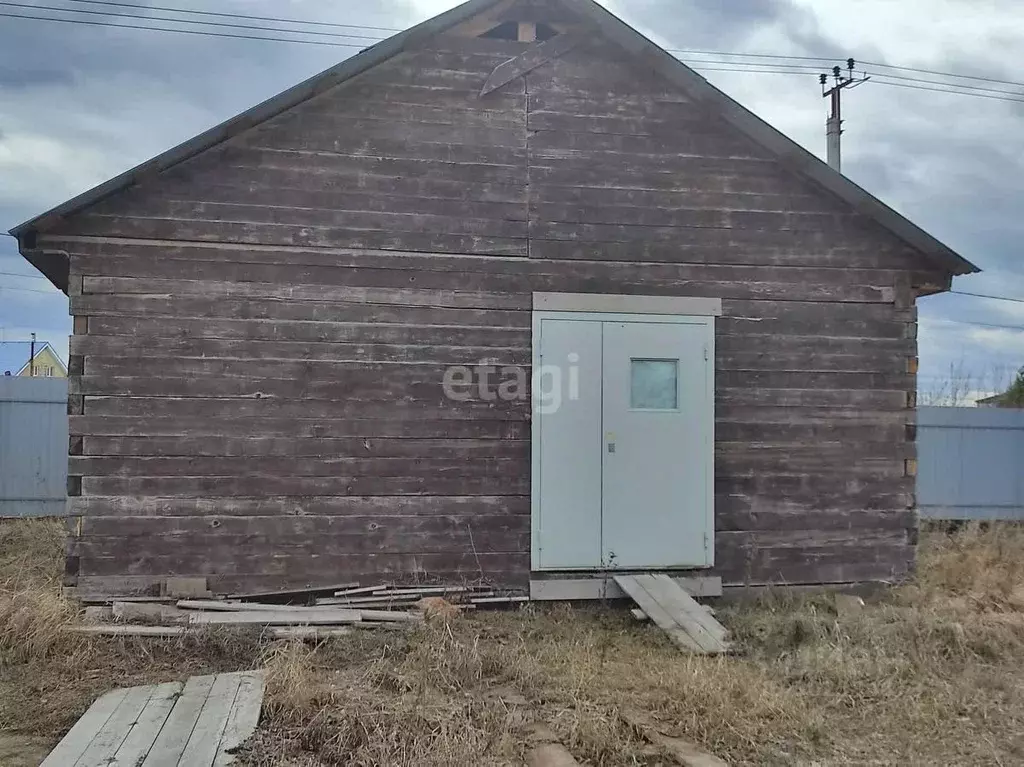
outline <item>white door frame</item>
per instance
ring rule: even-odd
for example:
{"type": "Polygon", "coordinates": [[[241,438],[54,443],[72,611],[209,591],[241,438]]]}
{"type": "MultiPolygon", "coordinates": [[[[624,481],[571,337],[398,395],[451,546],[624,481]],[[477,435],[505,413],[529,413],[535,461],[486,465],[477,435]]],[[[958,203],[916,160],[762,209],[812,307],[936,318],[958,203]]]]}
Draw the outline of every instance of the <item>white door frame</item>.
{"type": "MultiPolygon", "coordinates": [[[[705,527],[711,537],[706,567],[714,566],[714,435],[715,415],[714,406],[715,378],[714,317],[723,315],[721,299],[686,297],[607,295],[600,294],[534,293],[532,328],[532,353],[533,371],[541,368],[541,322],[553,319],[572,319],[592,321],[644,322],[701,325],[708,327],[710,364],[706,368],[708,391],[712,393],[708,409],[703,416],[702,428],[708,442],[709,459],[707,463],[707,494],[705,527]]],[[[531,436],[532,469],[531,486],[531,570],[540,572],[540,545],[542,541],[541,470],[540,420],[544,415],[538,410],[536,397],[533,404],[531,436]]]]}

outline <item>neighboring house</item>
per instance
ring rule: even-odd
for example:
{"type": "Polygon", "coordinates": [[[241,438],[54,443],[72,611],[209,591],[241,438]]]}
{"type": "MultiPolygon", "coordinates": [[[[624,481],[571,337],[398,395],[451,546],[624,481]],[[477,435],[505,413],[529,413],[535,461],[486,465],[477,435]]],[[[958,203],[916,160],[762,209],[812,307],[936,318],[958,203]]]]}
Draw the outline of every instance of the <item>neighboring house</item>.
{"type": "Polygon", "coordinates": [[[83,593],[151,592],[168,575],[207,576],[215,592],[319,583],[478,579],[512,588],[564,587],[611,570],[663,570],[720,576],[727,585],[851,583],[900,579],[911,572],[918,524],[914,507],[917,298],[949,290],[953,277],[978,269],[762,121],[591,0],[516,3],[474,0],[381,44],[15,229],[22,254],[70,296],[75,334],[71,343],[71,512],[78,517],[67,572],[83,593]],[[532,365],[537,408],[526,398],[532,365]]]}
{"type": "Polygon", "coordinates": [[[978,407],[997,408],[1024,408],[1024,369],[1018,372],[1015,382],[1003,393],[975,401],[978,407]]]}
{"type": "Polygon", "coordinates": [[[0,376],[67,377],[67,368],[50,343],[42,341],[35,342],[35,356],[32,355],[33,342],[10,342],[0,341],[0,376]]]}

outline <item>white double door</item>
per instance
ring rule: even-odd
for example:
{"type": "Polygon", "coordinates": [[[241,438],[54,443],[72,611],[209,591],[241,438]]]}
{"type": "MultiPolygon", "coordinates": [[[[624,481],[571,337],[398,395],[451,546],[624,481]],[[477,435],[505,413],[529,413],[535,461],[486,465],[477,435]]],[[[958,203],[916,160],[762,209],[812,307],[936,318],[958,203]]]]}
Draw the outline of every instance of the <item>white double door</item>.
{"type": "Polygon", "coordinates": [[[637,315],[588,315],[551,312],[535,316],[534,422],[533,567],[537,570],[658,569],[712,566],[713,562],[714,332],[713,318],[637,315]]]}

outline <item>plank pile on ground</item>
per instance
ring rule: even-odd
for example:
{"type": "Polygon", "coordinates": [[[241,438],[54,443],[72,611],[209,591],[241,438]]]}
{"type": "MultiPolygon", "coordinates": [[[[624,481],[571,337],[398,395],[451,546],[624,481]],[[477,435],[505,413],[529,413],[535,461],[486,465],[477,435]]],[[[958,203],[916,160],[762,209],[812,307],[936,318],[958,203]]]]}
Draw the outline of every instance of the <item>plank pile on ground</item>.
{"type": "Polygon", "coordinates": [[[482,586],[397,586],[385,584],[364,587],[357,584],[342,584],[333,586],[285,591],[230,595],[226,598],[187,598],[153,603],[133,601],[114,601],[110,607],[87,607],[87,616],[95,621],[116,620],[119,624],[101,623],[75,628],[82,633],[163,637],[181,636],[191,627],[214,625],[259,626],[277,638],[319,638],[347,633],[354,627],[398,627],[419,622],[441,602],[449,610],[455,611],[487,606],[510,605],[528,601],[527,597],[502,594],[482,586]],[[140,622],[149,625],[123,625],[140,622]]]}
{"type": "Polygon", "coordinates": [[[529,601],[528,597],[504,595],[483,586],[432,586],[410,587],[379,585],[363,587],[356,586],[336,591],[332,597],[318,598],[314,604],[319,607],[395,610],[417,608],[424,599],[443,599],[463,609],[471,609],[487,605],[508,605],[529,601]]]}

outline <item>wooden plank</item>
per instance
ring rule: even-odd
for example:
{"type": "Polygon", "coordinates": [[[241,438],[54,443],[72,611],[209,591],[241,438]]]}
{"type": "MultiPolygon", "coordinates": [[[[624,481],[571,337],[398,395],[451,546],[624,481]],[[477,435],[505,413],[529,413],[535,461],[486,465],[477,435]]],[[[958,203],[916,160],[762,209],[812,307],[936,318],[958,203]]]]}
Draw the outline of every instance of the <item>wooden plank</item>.
{"type": "MultiPolygon", "coordinates": [[[[529,579],[529,549],[505,552],[470,549],[440,553],[366,553],[359,557],[314,554],[308,542],[304,552],[299,546],[287,553],[277,553],[271,545],[255,552],[234,550],[230,543],[224,547],[215,545],[191,551],[176,546],[170,549],[160,548],[141,557],[136,553],[113,549],[108,556],[89,556],[87,570],[82,575],[83,584],[112,582],[116,588],[132,592],[127,583],[157,583],[162,574],[174,570],[192,572],[213,569],[210,562],[216,562],[218,571],[213,586],[223,583],[229,587],[237,583],[303,583],[329,572],[348,574],[367,581],[386,577],[409,584],[417,572],[429,572],[435,577],[453,582],[473,582],[486,581],[503,588],[518,589],[529,579]]],[[[83,586],[83,593],[97,593],[83,586]]]]}
{"type": "Polygon", "coordinates": [[[459,493],[469,496],[492,492],[499,489],[514,495],[526,495],[529,491],[529,474],[509,477],[497,471],[468,478],[453,467],[445,476],[400,477],[346,476],[332,477],[262,477],[256,486],[251,477],[86,477],[83,481],[83,494],[90,495],[156,496],[177,496],[191,498],[222,498],[247,497],[254,493],[272,495],[305,496],[344,495],[450,495],[459,493]]]}
{"type": "MultiPolygon", "coordinates": [[[[276,548],[279,553],[297,552],[306,541],[321,540],[323,544],[314,548],[321,553],[358,554],[369,550],[422,553],[472,549],[473,542],[489,551],[517,550],[527,544],[530,516],[499,515],[494,517],[394,517],[376,522],[371,518],[337,517],[227,517],[211,525],[212,520],[200,517],[170,518],[148,517],[111,517],[94,526],[95,520],[89,520],[82,538],[91,553],[103,555],[116,552],[119,546],[132,548],[164,544],[168,549],[207,545],[252,550],[276,548]]],[[[401,599],[393,596],[368,594],[361,597],[350,595],[339,599],[381,601],[401,599]]]]}
{"type": "Polygon", "coordinates": [[[265,678],[263,672],[241,672],[239,676],[238,689],[222,733],[212,767],[224,767],[234,763],[234,752],[254,734],[259,722],[265,688],[265,678]]]}
{"type": "Polygon", "coordinates": [[[402,324],[352,323],[265,320],[193,319],[164,318],[159,319],[106,317],[93,317],[93,336],[112,337],[130,335],[152,338],[171,338],[187,336],[198,338],[256,341],[299,341],[341,343],[385,343],[407,345],[432,344],[444,339],[443,346],[488,346],[518,348],[528,344],[528,335],[521,328],[472,328],[446,327],[442,329],[431,327],[415,327],[402,324]]]}
{"type": "Polygon", "coordinates": [[[471,308],[529,310],[532,304],[532,296],[466,289],[455,290],[427,289],[399,287],[328,285],[301,285],[219,280],[155,279],[92,276],[83,278],[90,294],[181,296],[204,297],[207,301],[223,298],[246,298],[297,301],[364,303],[370,305],[389,304],[401,306],[434,306],[440,308],[471,308]]]}
{"type": "MultiPolygon", "coordinates": [[[[409,285],[414,271],[417,289],[451,290],[451,281],[446,279],[454,268],[463,273],[459,284],[464,290],[501,292],[564,291],[566,281],[587,278],[600,281],[610,289],[621,284],[634,285],[632,292],[647,296],[651,287],[660,283],[670,288],[689,287],[691,283],[781,283],[796,291],[801,283],[841,286],[868,286],[887,289],[892,312],[907,312],[893,305],[895,268],[835,268],[793,265],[690,263],[655,262],[624,276],[620,264],[603,260],[551,260],[516,257],[483,257],[470,255],[374,252],[370,249],[335,247],[329,255],[307,248],[282,246],[240,251],[238,246],[196,247],[187,250],[161,249],[144,254],[138,248],[100,255],[75,255],[74,268],[84,274],[109,277],[207,280],[226,282],[280,284],[288,274],[292,284],[403,288],[409,285]],[[293,264],[282,258],[284,250],[294,252],[293,264]]],[[[628,237],[646,242],[657,241],[661,233],[678,238],[682,227],[605,224],[585,224],[575,228],[605,226],[612,235],[649,234],[645,237],[628,237]]],[[[760,237],[724,232],[721,226],[707,226],[713,231],[705,237],[712,243],[748,240],[755,248],[760,237]]],[[[766,239],[793,247],[794,236],[819,244],[825,236],[816,230],[802,235],[777,234],[766,239]]],[[[570,224],[551,224],[565,227],[571,239],[581,239],[570,224]]],[[[808,221],[819,220],[823,214],[803,214],[808,221]]],[[[754,211],[743,215],[756,216],[781,215],[754,211]]],[[[779,300],[800,300],[795,292],[779,300]]],[[[636,262],[640,257],[635,254],[622,263],[636,262]]],[[[534,220],[531,230],[543,228],[534,220]]],[[[841,296],[826,300],[841,301],[841,296]]]]}
{"type": "Polygon", "coordinates": [[[166,579],[161,586],[161,596],[172,598],[203,597],[209,594],[209,589],[208,584],[205,578],[178,577],[171,576],[166,579]]]}
{"type": "Polygon", "coordinates": [[[120,703],[103,725],[96,733],[91,742],[75,763],[84,767],[90,767],[109,764],[124,743],[142,712],[154,695],[159,692],[156,685],[140,687],[128,688],[120,703]]]}
{"type": "Polygon", "coordinates": [[[296,589],[245,593],[228,595],[228,599],[237,600],[284,599],[335,593],[336,590],[349,588],[359,584],[347,583],[296,589]]]}
{"type": "MultiPolygon", "coordinates": [[[[94,625],[96,626],[75,626],[64,629],[69,633],[97,636],[154,638],[158,639],[177,638],[187,635],[190,630],[184,627],[94,625]]],[[[278,639],[308,639],[315,640],[319,638],[346,636],[352,632],[349,628],[314,627],[299,627],[285,626],[283,627],[267,627],[263,633],[267,636],[278,639]]]]}
{"type": "Polygon", "coordinates": [[[470,587],[460,586],[423,586],[425,587],[405,588],[400,588],[375,591],[374,594],[384,597],[423,596],[454,594],[462,594],[471,591],[470,587]]]}
{"type": "Polygon", "coordinates": [[[359,611],[354,610],[309,608],[308,611],[234,611],[225,613],[199,612],[190,616],[189,621],[191,625],[246,625],[287,626],[294,625],[325,626],[357,623],[362,619],[359,611]]]}
{"type": "Polygon", "coordinates": [[[665,574],[652,574],[648,576],[642,576],[645,586],[653,581],[673,606],[690,618],[723,645],[727,645],[728,630],[717,621],[704,605],[697,602],[665,574]]]}
{"type": "MultiPolygon", "coordinates": [[[[225,222],[209,219],[180,220],[176,219],[103,217],[83,214],[76,221],[76,231],[83,235],[159,239],[171,239],[176,236],[196,241],[258,244],[299,245],[319,247],[334,247],[338,246],[432,252],[476,252],[480,254],[527,256],[527,234],[491,235],[480,233],[493,228],[486,220],[474,219],[462,229],[471,230],[461,233],[438,231],[449,220],[439,216],[406,215],[404,219],[392,221],[397,226],[412,229],[390,228],[385,220],[372,221],[366,217],[362,221],[367,228],[361,229],[320,224],[316,225],[277,224],[268,222],[252,223],[243,221],[225,222]]],[[[510,222],[498,229],[511,232],[522,227],[521,222],[510,222]]],[[[373,213],[364,216],[385,216],[373,213]]]]}
{"type": "Polygon", "coordinates": [[[530,602],[530,597],[524,596],[506,596],[502,597],[494,597],[472,598],[469,600],[472,605],[486,605],[515,604],[526,603],[530,602]]]}
{"type": "Polygon", "coordinates": [[[528,440],[462,439],[421,439],[295,438],[216,438],[112,437],[84,437],[83,454],[88,456],[163,457],[206,456],[230,457],[234,456],[261,457],[280,455],[307,457],[330,455],[337,458],[362,457],[399,458],[406,457],[431,457],[460,460],[474,454],[492,458],[520,458],[529,454],[530,446],[528,440]]]}
{"type": "Polygon", "coordinates": [[[265,634],[278,639],[299,639],[312,642],[352,635],[354,627],[363,625],[354,623],[352,627],[335,628],[329,627],[278,627],[264,630],[265,634]]]}
{"type": "Polygon", "coordinates": [[[174,638],[183,636],[187,630],[183,627],[146,626],[89,625],[68,627],[66,630],[71,633],[99,636],[127,636],[161,638],[174,638]]]}
{"type": "Polygon", "coordinates": [[[185,684],[180,696],[169,715],[149,754],[139,767],[178,767],[181,758],[196,727],[216,679],[215,675],[191,677],[185,684]]]}
{"type": "Polygon", "coordinates": [[[115,520],[126,517],[239,516],[276,516],[297,515],[322,516],[372,516],[379,519],[394,516],[495,515],[530,516],[529,497],[480,495],[476,496],[435,496],[319,497],[241,497],[226,499],[159,497],[89,496],[73,499],[71,515],[94,518],[91,522],[116,524],[115,520]]]}
{"type": "Polygon", "coordinates": [[[421,415],[418,419],[388,418],[315,419],[263,417],[259,418],[175,417],[76,416],[68,418],[72,434],[93,436],[230,437],[377,438],[521,439],[528,438],[530,424],[491,418],[468,421],[429,419],[421,415]]]}
{"type": "Polygon", "coordinates": [[[212,765],[220,751],[220,746],[242,679],[242,673],[227,673],[217,675],[186,745],[180,757],[179,764],[194,765],[212,765]]]}
{"type": "MultiPolygon", "coordinates": [[[[395,180],[389,184],[382,178],[374,184],[341,190],[299,178],[291,171],[281,170],[271,173],[267,183],[280,178],[282,188],[264,189],[245,186],[241,181],[250,174],[235,169],[226,177],[211,177],[211,183],[197,190],[186,184],[165,186],[131,202],[130,212],[137,216],[205,218],[210,209],[244,210],[251,206],[277,207],[286,201],[290,206],[309,210],[349,212],[358,214],[391,213],[433,216],[450,215],[455,199],[464,206],[466,217],[477,220],[528,221],[529,210],[522,187],[508,184],[485,183],[467,184],[460,192],[441,180],[395,180]]],[[[509,162],[525,162],[523,149],[494,150],[494,158],[505,156],[509,162]]],[[[525,132],[520,128],[517,132],[521,143],[525,132]]],[[[123,252],[123,245],[113,252],[123,252]]]]}
{"type": "Polygon", "coordinates": [[[361,587],[357,584],[352,587],[333,592],[333,597],[350,597],[374,592],[383,588],[382,586],[365,586],[361,587]]]}
{"type": "Polygon", "coordinates": [[[65,767],[76,764],[93,742],[97,735],[116,712],[128,694],[128,689],[118,689],[105,694],[95,701],[86,712],[74,725],[68,733],[42,763],[41,767],[65,767]]]}
{"type": "Polygon", "coordinates": [[[437,404],[419,403],[369,403],[321,400],[312,401],[234,398],[205,398],[181,399],[138,397],[96,396],[89,398],[90,414],[98,416],[204,417],[226,417],[345,418],[350,417],[385,418],[403,415],[439,420],[473,420],[478,417],[487,417],[497,420],[524,421],[528,419],[531,403],[526,399],[502,400],[495,395],[495,400],[444,401],[442,392],[437,404]]]}
{"type": "Polygon", "coordinates": [[[145,345],[130,337],[108,336],[75,336],[72,345],[76,353],[93,356],[119,356],[141,362],[159,358],[165,359],[176,357],[253,359],[261,356],[273,360],[292,360],[350,362],[395,362],[455,365],[477,365],[481,359],[488,359],[498,366],[527,365],[529,346],[517,343],[513,346],[424,344],[378,344],[269,341],[222,339],[153,338],[145,345]]]}
{"type": "MultiPolygon", "coordinates": [[[[720,641],[688,612],[684,608],[685,601],[691,599],[668,578],[661,580],[650,574],[632,575],[633,582],[647,593],[653,602],[666,612],[679,628],[685,632],[705,653],[712,654],[724,652],[726,649],[720,641]]],[[[641,605],[642,609],[650,614],[645,606],[641,605]]]]}
{"type": "Polygon", "coordinates": [[[353,609],[405,609],[415,606],[418,600],[414,597],[405,599],[373,599],[352,601],[345,599],[316,599],[317,606],[325,605],[331,605],[337,607],[349,607],[353,609]]]}
{"type": "MultiPolygon", "coordinates": [[[[297,266],[322,269],[316,277],[330,276],[330,269],[400,269],[450,273],[454,269],[479,274],[527,273],[567,277],[611,277],[622,274],[609,261],[625,264],[649,263],[643,271],[653,276],[716,281],[787,281],[833,281],[863,284],[867,278],[893,283],[906,254],[897,248],[838,240],[823,231],[774,231],[709,228],[696,228],[686,233],[686,241],[665,247],[646,241],[624,245],[608,244],[599,251],[593,249],[574,255],[572,248],[552,249],[551,255],[531,254],[531,258],[484,256],[456,251],[430,253],[337,246],[315,247],[220,242],[179,244],[173,240],[160,241],[101,237],[80,237],[57,241],[72,250],[71,267],[77,274],[127,278],[132,276],[179,281],[183,267],[225,270],[229,265],[256,264],[273,280],[278,275],[268,268],[278,266],[278,272],[297,266]],[[800,264],[799,258],[833,253],[838,260],[824,264],[800,264]],[[707,254],[700,259],[687,256],[694,249],[707,254]],[[740,261],[728,259],[728,252],[744,257],[740,261]],[[864,262],[873,253],[881,257],[876,261],[864,262]]],[[[145,283],[146,290],[131,291],[169,298],[162,288],[168,283],[145,283]]],[[[911,318],[912,311],[892,305],[888,309],[911,318]]],[[[234,289],[242,292],[254,279],[242,279],[234,289]]],[[[698,204],[692,192],[679,192],[693,206],[698,204]]],[[[76,305],[88,306],[89,294],[76,299],[76,305]]],[[[225,281],[210,273],[201,275],[215,283],[225,281]]],[[[285,297],[309,301],[309,296],[289,294],[285,297]]],[[[269,281],[265,288],[281,287],[279,282],[269,281]]],[[[394,295],[403,295],[402,286],[398,284],[394,295]]],[[[407,289],[409,296],[423,289],[407,289]]],[[[104,283],[86,282],[86,288],[104,283]]],[[[462,284],[459,294],[471,288],[462,284]]],[[[350,283],[335,280],[340,287],[350,283]]]]}
{"type": "Polygon", "coordinates": [[[141,764],[150,752],[171,711],[175,705],[183,688],[182,682],[172,682],[156,686],[149,700],[137,718],[110,764],[131,766],[141,764]]]}
{"type": "MultiPolygon", "coordinates": [[[[199,459],[191,457],[172,458],[144,457],[121,458],[115,457],[84,457],[72,456],[69,471],[80,476],[132,477],[137,476],[161,477],[187,475],[198,476],[259,476],[265,473],[279,473],[294,477],[379,476],[415,476],[437,470],[440,476],[453,468],[451,459],[361,458],[308,458],[296,459],[277,457],[254,458],[210,457],[199,459]]],[[[467,459],[459,469],[467,476],[514,474],[526,471],[529,463],[522,459],[481,457],[467,459]]]]}
{"type": "Polygon", "coordinates": [[[423,613],[361,609],[357,612],[363,622],[395,623],[409,623],[423,620],[423,613]]]}
{"type": "Polygon", "coordinates": [[[318,604],[332,604],[342,606],[351,606],[358,609],[358,606],[365,606],[369,607],[411,604],[418,600],[418,596],[393,597],[389,596],[365,596],[363,597],[345,597],[326,600],[320,600],[318,604]]]}
{"type": "Polygon", "coordinates": [[[308,606],[265,604],[250,602],[210,600],[182,600],[176,603],[178,608],[185,610],[235,613],[240,612],[269,612],[277,614],[288,612],[300,615],[314,609],[308,606]]]}
{"type": "Polygon", "coordinates": [[[704,648],[696,639],[685,632],[674,619],[632,576],[612,576],[615,583],[636,602],[658,627],[664,631],[669,637],[681,650],[699,653],[705,652],[704,648]]]}

